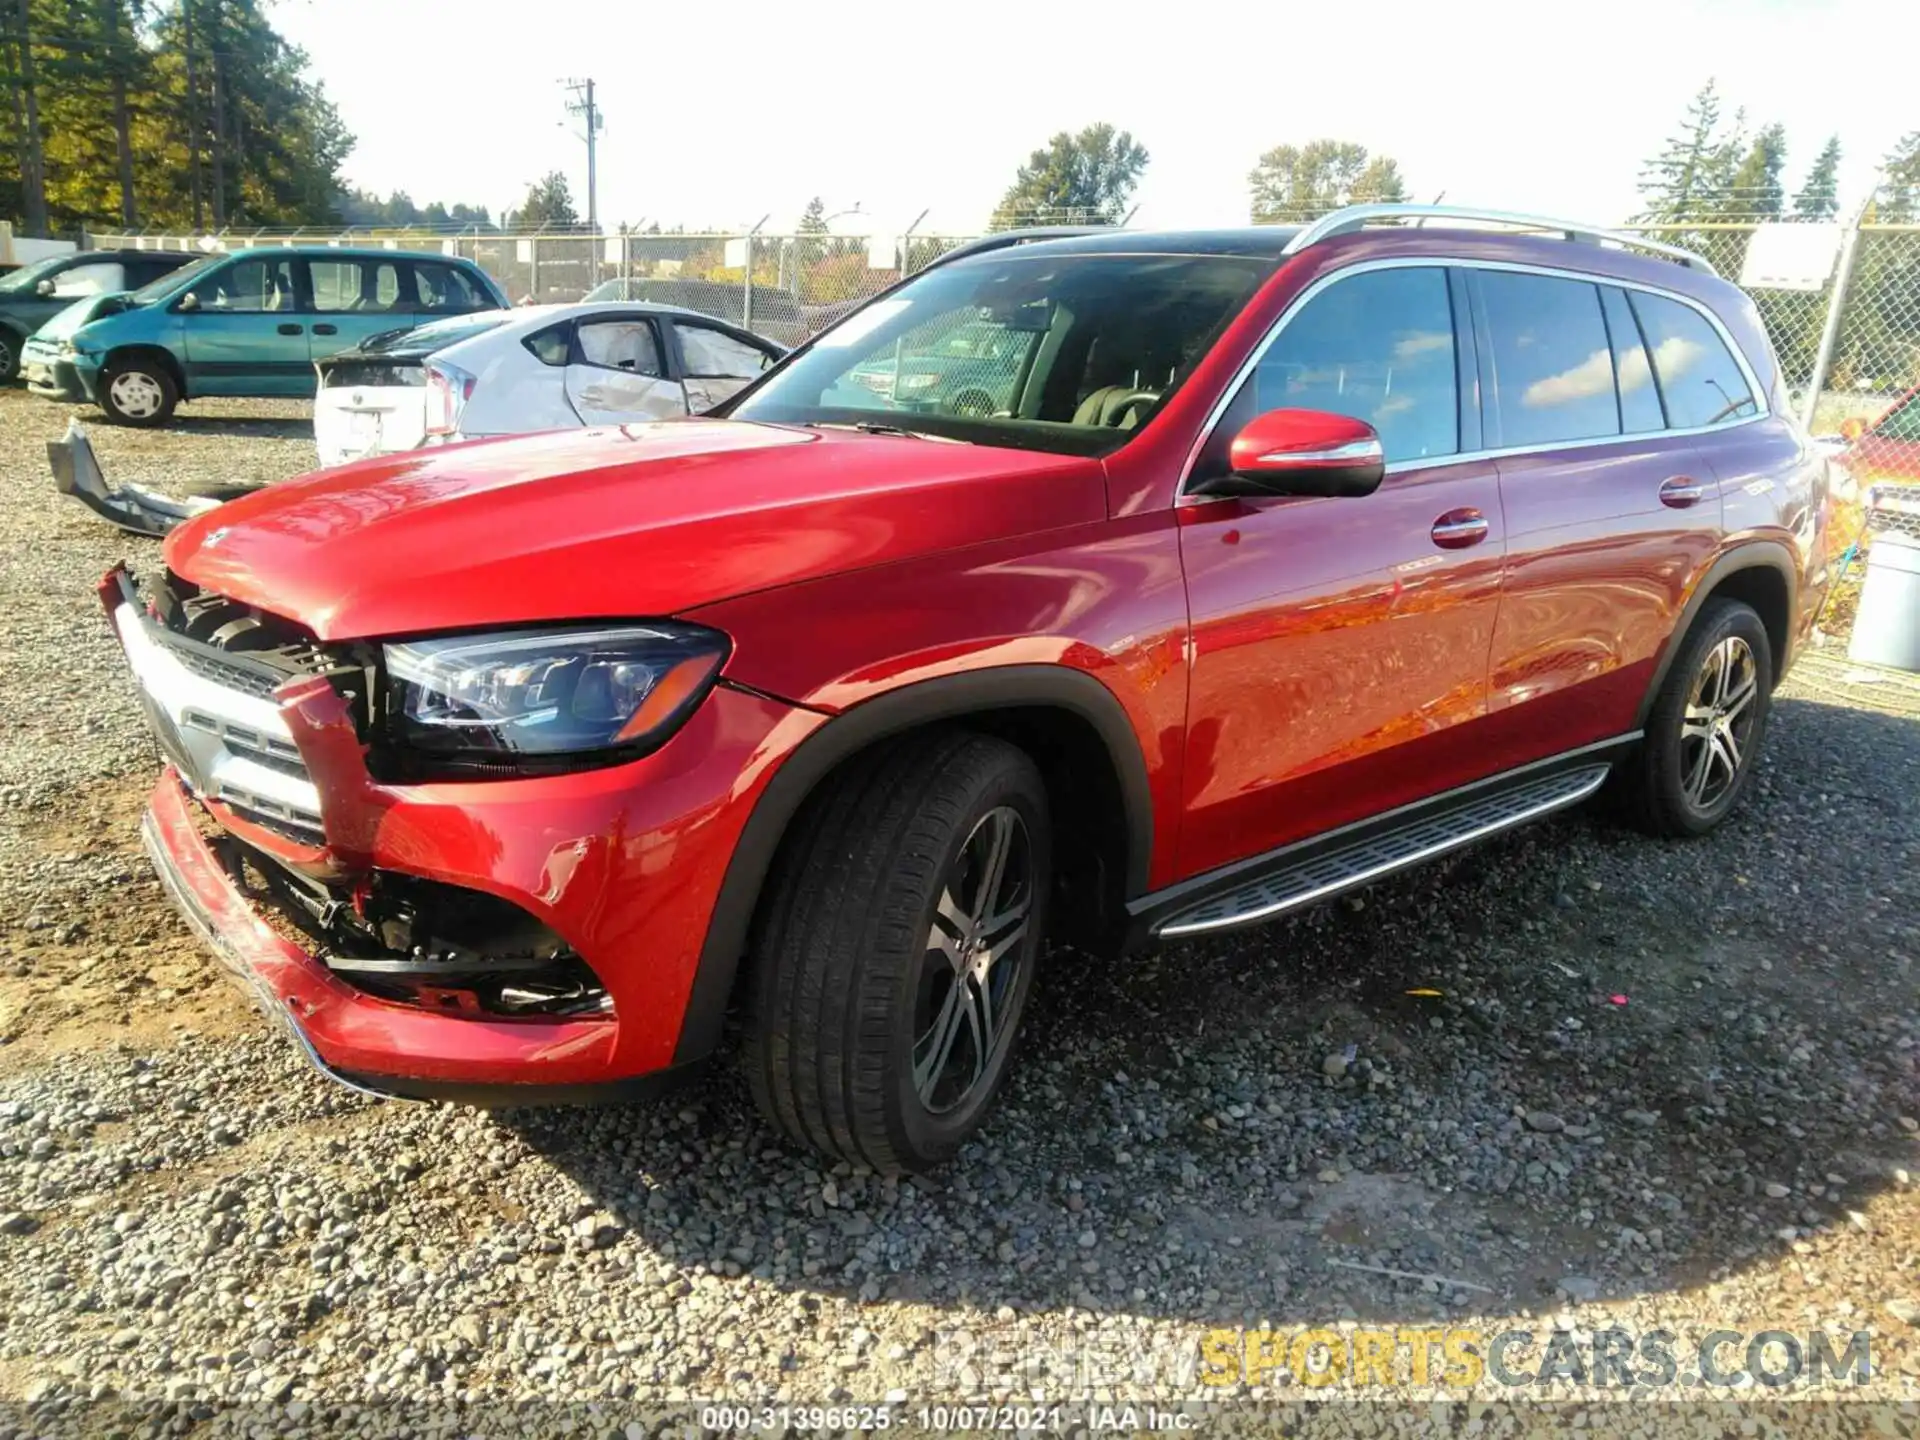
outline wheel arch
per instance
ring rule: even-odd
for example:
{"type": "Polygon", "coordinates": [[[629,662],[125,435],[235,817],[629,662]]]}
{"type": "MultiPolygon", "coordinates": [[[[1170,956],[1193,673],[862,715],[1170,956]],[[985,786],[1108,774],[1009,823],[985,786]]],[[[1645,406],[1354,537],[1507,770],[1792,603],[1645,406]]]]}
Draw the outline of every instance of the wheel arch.
{"type": "Polygon", "coordinates": [[[128,343],[111,348],[103,358],[99,373],[103,376],[118,363],[130,359],[139,358],[157,362],[166,369],[181,399],[189,398],[185,371],[178,358],[165,346],[149,343],[128,343]]]}
{"type": "Polygon", "coordinates": [[[1784,545],[1771,541],[1755,541],[1721,555],[1698,582],[1664,645],[1635,722],[1644,727],[1674,658],[1705,605],[1714,598],[1732,598],[1750,605],[1759,615],[1769,635],[1775,684],[1786,671],[1791,640],[1796,586],[1793,557],[1784,545]]]}
{"type": "MultiPolygon", "coordinates": [[[[676,1064],[704,1056],[716,1048],[737,987],[739,963],[773,863],[803,807],[842,767],[873,746],[914,730],[945,724],[961,725],[1008,739],[1034,755],[1047,781],[1051,804],[1092,820],[1094,844],[1075,854],[1089,868],[1067,874],[1095,887],[1116,886],[1111,923],[1124,923],[1124,899],[1145,891],[1153,837],[1152,805],[1145,760],[1137,735],[1119,699],[1095,677],[1058,665],[998,667],[910,684],[856,705],[817,729],[780,765],[756,803],[733,851],[711,916],[676,1047],[676,1064]]],[[[1086,897],[1097,915],[1100,895],[1086,897]]],[[[1056,846],[1057,870],[1064,848],[1056,846]]]]}

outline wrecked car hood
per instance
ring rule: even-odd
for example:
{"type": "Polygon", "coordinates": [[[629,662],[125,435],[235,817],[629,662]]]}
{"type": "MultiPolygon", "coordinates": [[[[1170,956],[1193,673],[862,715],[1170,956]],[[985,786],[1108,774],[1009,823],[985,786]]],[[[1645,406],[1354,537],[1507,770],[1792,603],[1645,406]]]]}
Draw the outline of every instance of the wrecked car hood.
{"type": "Polygon", "coordinates": [[[712,420],[678,420],[490,441],[375,458],[268,487],[180,525],[166,543],[167,562],[177,575],[301,623],[324,639],[364,638],[455,628],[586,618],[667,615],[737,595],[942,550],[1105,518],[1104,475],[1098,461],[912,438],[712,420]]]}

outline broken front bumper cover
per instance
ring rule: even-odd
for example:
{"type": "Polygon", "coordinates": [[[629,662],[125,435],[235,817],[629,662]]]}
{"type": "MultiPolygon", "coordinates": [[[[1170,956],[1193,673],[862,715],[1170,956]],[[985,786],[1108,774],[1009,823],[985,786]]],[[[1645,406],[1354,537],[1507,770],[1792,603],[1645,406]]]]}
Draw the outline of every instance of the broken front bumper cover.
{"type": "Polygon", "coordinates": [[[48,442],[48,453],[56,488],[62,494],[74,497],[111,523],[134,533],[154,537],[164,537],[179,523],[216,506],[220,501],[205,496],[176,499],[132,484],[115,490],[107,486],[86,433],[77,420],[70,418],[64,438],[48,442]]]}
{"type": "Polygon", "coordinates": [[[583,1082],[536,1079],[541,1072],[603,1068],[612,1027],[596,1021],[497,1021],[432,1013],[370,997],[333,976],[319,959],[274,930],[256,910],[196,822],[193,800],[173,767],[167,767],[152,795],[141,829],[144,846],[169,897],[217,958],[268,1015],[288,1028],[311,1062],[328,1077],[363,1093],[506,1107],[637,1099],[683,1077],[679,1067],[626,1080],[583,1082]],[[460,1076],[476,1072],[527,1074],[525,1081],[474,1082],[460,1076]],[[408,1073],[391,1073],[396,1057],[405,1057],[408,1073]]]}

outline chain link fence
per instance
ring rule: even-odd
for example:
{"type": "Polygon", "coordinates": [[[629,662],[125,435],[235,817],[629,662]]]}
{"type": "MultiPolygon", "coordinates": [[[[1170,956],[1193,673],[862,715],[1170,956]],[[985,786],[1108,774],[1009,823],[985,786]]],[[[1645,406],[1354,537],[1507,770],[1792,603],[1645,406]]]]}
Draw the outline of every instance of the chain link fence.
{"type": "MultiPolygon", "coordinates": [[[[689,233],[652,231],[603,234],[254,233],[217,236],[92,234],[86,240],[92,247],[231,249],[296,243],[363,246],[461,255],[495,278],[514,304],[575,301],[589,294],[678,305],[741,324],[789,345],[801,341],[971,236],[689,233]]],[[[1920,383],[1920,224],[1895,223],[1870,207],[1856,220],[1823,228],[1835,251],[1824,281],[1804,288],[1749,288],[1777,351],[1797,409],[1816,435],[1846,435],[1861,484],[1884,480],[1920,481],[1920,399],[1908,400],[1920,383]]],[[[1627,231],[1698,252],[1727,277],[1739,282],[1762,221],[1624,227],[1627,231]]]]}

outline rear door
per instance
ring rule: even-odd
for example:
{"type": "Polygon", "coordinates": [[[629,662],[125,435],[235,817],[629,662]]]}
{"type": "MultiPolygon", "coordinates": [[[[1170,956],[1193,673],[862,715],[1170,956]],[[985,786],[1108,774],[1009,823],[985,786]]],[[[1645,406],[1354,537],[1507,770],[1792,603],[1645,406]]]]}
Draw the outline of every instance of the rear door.
{"type": "Polygon", "coordinates": [[[617,314],[583,316],[574,322],[574,335],[565,371],[567,399],[583,424],[594,425],[683,417],[688,413],[688,399],[680,384],[669,377],[660,333],[654,321],[645,315],[617,314]]]}
{"type": "Polygon", "coordinates": [[[1508,536],[1507,566],[1491,661],[1489,708],[1530,759],[1632,731],[1658,655],[1677,621],[1693,577],[1716,551],[1722,530],[1720,483],[1695,441],[1700,429],[1757,414],[1746,385],[1709,321],[1683,302],[1576,277],[1476,267],[1472,270],[1490,445],[1506,452],[1498,462],[1508,536]],[[1709,362],[1710,344],[1726,363],[1709,362]]]}
{"type": "Polygon", "coordinates": [[[306,329],[310,317],[302,310],[302,261],[283,251],[264,250],[245,253],[206,274],[174,306],[181,321],[189,393],[196,395],[303,396],[311,393],[312,378],[306,329]]]}
{"type": "Polygon", "coordinates": [[[715,323],[677,317],[671,320],[690,412],[698,415],[736,394],[779,359],[779,352],[752,336],[715,323]]]}
{"type": "Polygon", "coordinates": [[[405,261],[396,258],[347,256],[310,258],[307,263],[311,289],[309,358],[315,361],[355,348],[372,335],[413,326],[415,306],[412,278],[405,261]]]}

